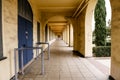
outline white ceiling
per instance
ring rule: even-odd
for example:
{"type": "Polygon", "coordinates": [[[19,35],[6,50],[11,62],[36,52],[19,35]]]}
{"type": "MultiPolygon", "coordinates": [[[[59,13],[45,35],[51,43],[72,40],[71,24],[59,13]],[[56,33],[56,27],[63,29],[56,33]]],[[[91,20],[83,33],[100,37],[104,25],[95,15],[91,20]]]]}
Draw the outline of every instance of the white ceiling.
{"type": "Polygon", "coordinates": [[[44,15],[45,13],[45,16],[50,17],[52,15],[62,15],[60,16],[55,16],[49,19],[48,20],[48,25],[52,27],[50,28],[55,32],[62,32],[64,28],[67,23],[67,20],[64,18],[67,16],[72,16],[79,5],[82,1],[83,0],[30,0],[31,4],[35,6],[36,6],[40,13],[41,11],[44,15]],[[59,29],[56,29],[57,28],[59,29]]]}

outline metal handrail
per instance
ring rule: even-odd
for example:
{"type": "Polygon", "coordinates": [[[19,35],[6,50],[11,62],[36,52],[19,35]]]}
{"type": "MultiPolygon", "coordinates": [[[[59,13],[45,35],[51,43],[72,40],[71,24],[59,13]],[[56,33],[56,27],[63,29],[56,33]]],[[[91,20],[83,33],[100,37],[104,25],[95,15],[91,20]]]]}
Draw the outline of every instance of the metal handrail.
{"type": "Polygon", "coordinates": [[[48,46],[48,61],[50,58],[50,47],[49,42],[37,42],[36,44],[38,45],[43,44],[47,44],[48,46]]]}
{"type": "MultiPolygon", "coordinates": [[[[23,52],[24,50],[33,49],[31,50],[36,49],[36,55],[37,53],[38,51],[37,50],[41,49],[41,73],[43,76],[44,72],[44,57],[43,48],[41,47],[24,47],[26,48],[23,47],[21,48],[15,48],[14,51],[14,56],[15,70],[15,80],[18,80],[17,76],[18,77],[17,71],[18,73],[17,68],[17,60],[16,56],[17,58],[16,51],[21,51],[21,70],[22,74],[24,74],[23,69],[23,52]]],[[[36,57],[37,57],[38,56],[36,56],[36,57]]]]}

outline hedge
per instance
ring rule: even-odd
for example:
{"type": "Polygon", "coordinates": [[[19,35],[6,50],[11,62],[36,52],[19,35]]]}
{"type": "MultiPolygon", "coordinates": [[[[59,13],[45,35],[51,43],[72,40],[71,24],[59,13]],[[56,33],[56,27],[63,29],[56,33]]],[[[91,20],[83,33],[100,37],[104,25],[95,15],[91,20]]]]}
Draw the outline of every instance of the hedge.
{"type": "Polygon", "coordinates": [[[96,57],[110,57],[111,55],[111,46],[96,46],[98,47],[93,47],[93,56],[96,57]]]}

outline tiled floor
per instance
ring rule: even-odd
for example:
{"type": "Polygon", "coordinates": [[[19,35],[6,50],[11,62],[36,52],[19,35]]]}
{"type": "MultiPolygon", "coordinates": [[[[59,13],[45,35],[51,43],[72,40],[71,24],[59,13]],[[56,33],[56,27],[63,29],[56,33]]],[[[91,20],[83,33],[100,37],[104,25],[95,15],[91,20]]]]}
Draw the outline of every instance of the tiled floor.
{"type": "MultiPolygon", "coordinates": [[[[89,59],[83,58],[73,55],[72,50],[72,48],[66,46],[64,42],[60,40],[56,41],[53,45],[52,43],[50,50],[51,50],[51,56],[50,60],[46,60],[46,57],[45,60],[45,73],[44,75],[40,75],[41,71],[40,70],[40,58],[39,58],[32,63],[25,71],[25,74],[23,76],[19,76],[19,80],[108,80],[109,73],[105,73],[95,66],[93,61],[95,60],[91,60],[89,59]]],[[[99,66],[103,66],[103,64],[99,64],[99,66]]],[[[105,68],[109,70],[108,71],[110,70],[107,67],[105,68]]],[[[106,67],[104,67],[102,67],[104,68],[106,67]]],[[[45,53],[46,55],[46,52],[45,53]]]]}

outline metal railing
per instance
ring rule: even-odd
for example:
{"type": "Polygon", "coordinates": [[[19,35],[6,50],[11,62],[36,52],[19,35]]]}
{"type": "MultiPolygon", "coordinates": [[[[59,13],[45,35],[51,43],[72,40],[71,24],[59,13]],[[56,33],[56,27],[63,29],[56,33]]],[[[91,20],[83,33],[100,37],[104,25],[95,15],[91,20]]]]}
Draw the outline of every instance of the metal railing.
{"type": "MultiPolygon", "coordinates": [[[[22,52],[18,54],[21,54],[21,60],[20,58],[21,62],[21,70],[22,74],[24,74],[23,65],[23,52],[24,50],[28,50],[33,49],[31,50],[36,49],[36,54],[38,54],[38,50],[41,49],[41,73],[43,76],[44,72],[44,57],[43,48],[41,47],[27,47],[23,48],[15,48],[14,51],[14,56],[15,70],[15,80],[18,80],[17,76],[18,77],[17,71],[18,73],[17,68],[17,60],[18,62],[17,58],[16,51],[20,51],[22,52]]],[[[36,57],[37,57],[37,56],[36,55],[36,57]]]]}
{"type": "Polygon", "coordinates": [[[48,61],[50,58],[50,47],[49,42],[38,42],[36,43],[39,47],[40,44],[47,44],[48,46],[48,61]]]}

